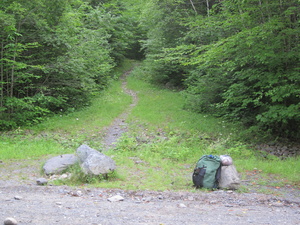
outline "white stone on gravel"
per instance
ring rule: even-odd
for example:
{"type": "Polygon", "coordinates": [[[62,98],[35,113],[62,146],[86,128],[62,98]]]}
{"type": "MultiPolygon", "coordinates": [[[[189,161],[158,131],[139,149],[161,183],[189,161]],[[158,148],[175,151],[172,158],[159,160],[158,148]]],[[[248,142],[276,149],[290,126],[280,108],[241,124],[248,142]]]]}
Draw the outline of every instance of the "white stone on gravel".
{"type": "Polygon", "coordinates": [[[13,199],[18,200],[22,200],[22,197],[17,195],[13,197],[15,198],[13,199]]]}
{"type": "Polygon", "coordinates": [[[4,225],[17,225],[17,223],[18,223],[16,219],[9,217],[4,220],[4,225]]]}
{"type": "Polygon", "coordinates": [[[75,197],[79,197],[83,196],[83,195],[82,191],[77,191],[75,192],[71,192],[69,193],[70,195],[75,197]]]}
{"type": "Polygon", "coordinates": [[[179,205],[180,208],[186,208],[187,206],[185,204],[181,203],[179,205]]]}
{"type": "Polygon", "coordinates": [[[116,196],[113,196],[109,198],[108,197],[108,201],[113,202],[122,201],[125,199],[123,197],[119,195],[114,195],[116,196]]]}

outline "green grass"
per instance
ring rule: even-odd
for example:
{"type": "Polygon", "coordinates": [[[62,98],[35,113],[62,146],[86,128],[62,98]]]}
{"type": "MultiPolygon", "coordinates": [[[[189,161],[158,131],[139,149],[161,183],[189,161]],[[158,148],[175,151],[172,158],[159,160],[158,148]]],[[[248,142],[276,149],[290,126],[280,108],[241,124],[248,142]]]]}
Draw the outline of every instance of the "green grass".
{"type": "MultiPolygon", "coordinates": [[[[113,175],[107,180],[100,177],[87,177],[78,172],[78,168],[73,169],[77,175],[77,179],[61,182],[71,185],[79,185],[88,181],[93,186],[107,188],[141,189],[156,190],[188,190],[193,191],[191,177],[196,162],[203,154],[230,154],[233,158],[238,171],[242,174],[255,168],[262,171],[262,176],[271,177],[288,183],[299,184],[300,158],[294,158],[283,160],[277,160],[271,157],[267,160],[263,160],[239,138],[240,132],[240,127],[210,116],[191,112],[184,110],[184,99],[180,92],[161,89],[153,86],[146,82],[139,79],[135,70],[128,79],[128,87],[138,93],[138,103],[133,109],[127,120],[129,131],[118,142],[116,149],[104,152],[116,161],[117,169],[113,175]]],[[[85,143],[96,149],[101,149],[102,129],[107,126],[131,104],[132,99],[121,90],[121,81],[114,81],[110,88],[94,98],[91,106],[79,111],[66,115],[62,114],[51,118],[35,127],[23,128],[8,134],[2,134],[0,142],[1,160],[8,159],[20,159],[37,158],[42,156],[69,153],[74,152],[79,145],[85,143]]],[[[128,62],[125,66],[127,71],[131,64],[128,62]]]]}
{"type": "Polygon", "coordinates": [[[64,153],[70,153],[71,149],[66,149],[54,140],[37,138],[24,138],[17,137],[13,138],[1,138],[0,146],[1,160],[14,159],[36,159],[43,156],[48,155],[56,155],[64,153]]]}
{"type": "Polygon", "coordinates": [[[37,132],[46,131],[53,131],[66,132],[71,134],[75,134],[81,131],[88,134],[94,133],[100,130],[104,127],[109,125],[113,119],[123,112],[124,108],[130,104],[131,100],[129,96],[122,92],[121,87],[121,81],[114,81],[108,90],[100,94],[92,100],[91,106],[79,111],[65,115],[63,114],[50,118],[46,121],[30,129],[37,132]]]}
{"type": "Polygon", "coordinates": [[[184,101],[184,97],[180,93],[155,87],[150,84],[138,79],[134,76],[130,76],[128,80],[128,87],[138,92],[139,100],[139,104],[133,111],[131,118],[135,118],[136,117],[151,124],[160,126],[169,129],[182,129],[192,131],[199,131],[205,134],[214,135],[212,136],[225,138],[231,135],[237,128],[223,121],[207,115],[190,112],[183,109],[184,101]]]}
{"type": "Polygon", "coordinates": [[[245,171],[258,170],[262,172],[266,177],[269,177],[273,175],[279,175],[279,179],[284,180],[285,183],[291,182],[300,185],[300,180],[299,176],[300,170],[300,157],[296,157],[298,158],[288,158],[284,160],[277,159],[271,160],[264,160],[255,158],[241,159],[235,160],[236,167],[237,167],[239,172],[243,173],[245,171]]]}

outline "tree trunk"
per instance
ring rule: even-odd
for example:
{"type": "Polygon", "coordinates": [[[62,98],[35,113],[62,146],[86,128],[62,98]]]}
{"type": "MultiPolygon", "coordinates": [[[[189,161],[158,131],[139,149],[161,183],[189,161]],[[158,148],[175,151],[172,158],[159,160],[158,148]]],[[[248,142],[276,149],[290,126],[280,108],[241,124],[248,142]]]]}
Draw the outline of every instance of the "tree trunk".
{"type": "MultiPolygon", "coordinates": [[[[4,71],[3,60],[0,65],[0,81],[1,85],[0,87],[1,91],[0,102],[0,107],[3,107],[4,91],[4,71]]],[[[3,51],[4,46],[3,42],[1,42],[1,46],[0,59],[3,59],[4,55],[4,49],[3,51]]],[[[1,110],[0,112],[1,114],[1,110]]]]}
{"type": "Polygon", "coordinates": [[[209,0],[206,0],[207,10],[207,15],[209,18],[210,14],[209,3],[209,0]]]}
{"type": "MultiPolygon", "coordinates": [[[[11,72],[11,74],[10,79],[11,77],[10,82],[11,82],[10,85],[10,97],[14,97],[13,96],[14,89],[13,91],[14,87],[14,79],[15,65],[12,65],[11,72]]],[[[13,60],[15,62],[16,57],[14,53],[13,60]]]]}
{"type": "Polygon", "coordinates": [[[192,6],[196,14],[197,14],[197,11],[192,0],[190,0],[192,6]]]}

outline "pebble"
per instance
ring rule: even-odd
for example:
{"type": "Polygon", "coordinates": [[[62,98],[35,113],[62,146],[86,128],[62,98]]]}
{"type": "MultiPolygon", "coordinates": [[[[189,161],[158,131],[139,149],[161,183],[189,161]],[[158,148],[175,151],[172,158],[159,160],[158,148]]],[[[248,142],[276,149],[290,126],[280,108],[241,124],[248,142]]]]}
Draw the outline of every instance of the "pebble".
{"type": "Polygon", "coordinates": [[[142,198],[142,201],[149,202],[153,199],[152,198],[151,196],[149,197],[142,198]]]}
{"type": "Polygon", "coordinates": [[[224,194],[224,190],[218,190],[216,191],[212,192],[215,194],[224,194]]]}
{"type": "Polygon", "coordinates": [[[188,196],[188,200],[191,201],[195,200],[194,199],[194,197],[192,196],[188,196]]]}
{"type": "Polygon", "coordinates": [[[63,174],[58,178],[60,179],[64,180],[62,179],[67,179],[69,177],[68,174],[63,174]]]}
{"type": "Polygon", "coordinates": [[[108,201],[113,202],[122,201],[125,199],[123,197],[119,195],[114,195],[116,196],[113,196],[107,199],[108,201]]]}
{"type": "Polygon", "coordinates": [[[21,200],[23,198],[20,196],[15,196],[14,199],[17,200],[21,200]]]}
{"type": "Polygon", "coordinates": [[[48,183],[48,180],[44,178],[38,178],[36,181],[37,185],[42,185],[40,186],[45,185],[48,183]]]}
{"type": "Polygon", "coordinates": [[[77,191],[75,192],[71,192],[69,193],[70,195],[75,197],[79,197],[83,196],[83,195],[82,191],[77,191]]]}
{"type": "Polygon", "coordinates": [[[181,203],[179,205],[180,208],[186,208],[187,206],[185,204],[181,203]]]}
{"type": "Polygon", "coordinates": [[[17,225],[17,223],[18,223],[16,219],[9,217],[4,220],[4,225],[17,225]]]}
{"type": "Polygon", "coordinates": [[[276,202],[271,204],[273,205],[271,206],[279,207],[283,207],[285,205],[281,202],[276,202]]]}

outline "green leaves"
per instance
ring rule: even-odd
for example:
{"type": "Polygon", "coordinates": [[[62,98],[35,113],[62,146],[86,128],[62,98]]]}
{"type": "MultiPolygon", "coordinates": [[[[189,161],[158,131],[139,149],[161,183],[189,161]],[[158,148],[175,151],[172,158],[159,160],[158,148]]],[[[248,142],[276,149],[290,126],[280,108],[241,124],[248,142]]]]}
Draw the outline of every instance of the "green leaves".
{"type": "Polygon", "coordinates": [[[124,6],[113,1],[107,5],[81,0],[54,0],[50,2],[45,0],[21,0],[16,1],[6,1],[0,4],[0,89],[1,93],[0,102],[0,121],[7,124],[0,129],[12,128],[26,124],[30,120],[40,119],[51,112],[56,112],[61,109],[78,108],[88,105],[91,97],[108,86],[115,75],[111,73],[114,66],[122,61],[130,44],[133,43],[132,39],[134,30],[133,19],[123,15],[124,6]],[[6,120],[14,121],[8,124],[6,120]],[[26,109],[22,108],[23,103],[26,109]]]}
{"type": "Polygon", "coordinates": [[[207,112],[244,122],[248,126],[257,126],[263,129],[269,129],[274,135],[289,137],[300,135],[291,124],[300,125],[298,105],[300,101],[299,96],[300,87],[299,68],[300,59],[299,55],[300,45],[299,39],[300,29],[295,10],[295,3],[299,8],[299,2],[293,1],[283,3],[275,2],[261,2],[261,5],[257,5],[257,1],[224,1],[212,8],[216,10],[208,17],[200,16],[188,16],[180,21],[187,31],[184,36],[177,40],[177,46],[169,48],[163,48],[164,52],[159,54],[161,62],[173,65],[185,72],[186,95],[188,100],[187,107],[202,112],[207,112]],[[283,124],[286,130],[282,132],[283,124]]]}

